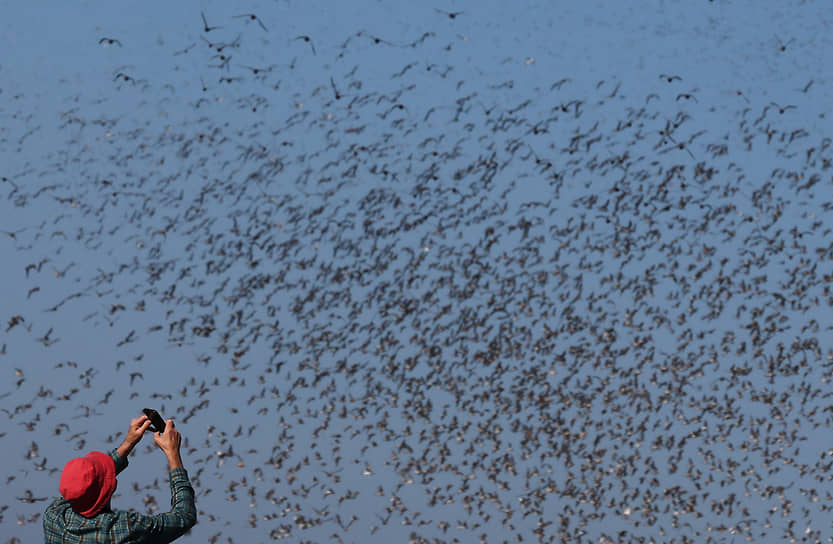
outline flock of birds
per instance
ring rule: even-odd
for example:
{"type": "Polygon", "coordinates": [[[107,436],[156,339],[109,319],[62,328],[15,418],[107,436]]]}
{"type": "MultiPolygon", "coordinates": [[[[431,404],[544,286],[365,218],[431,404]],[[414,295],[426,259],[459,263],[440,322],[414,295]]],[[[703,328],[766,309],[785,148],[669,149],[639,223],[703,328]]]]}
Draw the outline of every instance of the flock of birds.
{"type": "MultiPolygon", "coordinates": [[[[54,132],[66,140],[45,156],[1,173],[0,198],[7,217],[25,213],[26,224],[4,227],[1,247],[27,263],[17,271],[14,303],[4,303],[0,358],[13,375],[3,399],[3,442],[21,456],[8,470],[0,526],[11,542],[37,534],[40,513],[54,496],[65,455],[117,446],[120,434],[99,431],[102,416],[152,405],[176,421],[185,439],[184,458],[197,492],[199,523],[183,541],[260,542],[287,539],[297,542],[817,542],[828,541],[833,449],[813,437],[829,430],[833,348],[828,336],[833,279],[830,228],[833,141],[813,124],[815,84],[801,84],[783,105],[752,91],[729,90],[718,103],[682,74],[656,74],[648,92],[637,95],[622,81],[558,78],[533,88],[512,79],[466,81],[453,51],[470,40],[449,25],[400,42],[358,30],[332,51],[305,34],[292,38],[294,60],[282,66],[246,62],[273,25],[251,12],[220,20],[202,11],[200,39],[172,53],[199,67],[190,90],[116,64],[110,93],[135,104],[137,114],[115,113],[104,100],[75,99],[51,126],[36,123],[21,104],[0,140],[4,156],[27,149],[36,132],[54,132]],[[63,347],[81,329],[101,348],[96,359],[69,361],[63,347]],[[362,76],[375,55],[401,63],[385,79],[362,76]],[[291,77],[300,63],[324,57],[331,75],[291,77]],[[187,377],[178,382],[152,365],[161,354],[187,377]],[[161,108],[182,111],[183,122],[146,114],[161,108]],[[40,363],[16,360],[34,341],[40,363]],[[38,381],[48,371],[58,383],[38,381]]],[[[164,474],[150,480],[126,471],[113,505],[155,513],[168,507],[164,474]]],[[[97,43],[116,56],[131,45],[104,35],[97,43]]],[[[437,18],[451,26],[467,14],[437,10],[437,18]]],[[[777,53],[786,55],[792,42],[778,40],[777,53]]]]}

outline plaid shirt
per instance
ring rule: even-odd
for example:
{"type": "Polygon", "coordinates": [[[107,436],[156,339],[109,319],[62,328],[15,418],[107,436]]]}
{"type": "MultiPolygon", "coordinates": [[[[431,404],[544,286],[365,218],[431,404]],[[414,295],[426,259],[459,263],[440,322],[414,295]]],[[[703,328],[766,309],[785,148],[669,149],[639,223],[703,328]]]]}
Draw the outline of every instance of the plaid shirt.
{"type": "MultiPolygon", "coordinates": [[[[147,516],[131,511],[110,511],[108,508],[91,518],[86,518],[75,512],[68,501],[62,498],[57,499],[47,508],[42,517],[46,544],[112,544],[169,543],[183,534],[196,523],[196,511],[194,499],[194,491],[191,486],[185,469],[176,468],[169,471],[172,495],[170,512],[153,516],[147,516]]],[[[127,467],[128,460],[120,456],[115,449],[110,454],[114,461],[117,474],[127,467]]]]}

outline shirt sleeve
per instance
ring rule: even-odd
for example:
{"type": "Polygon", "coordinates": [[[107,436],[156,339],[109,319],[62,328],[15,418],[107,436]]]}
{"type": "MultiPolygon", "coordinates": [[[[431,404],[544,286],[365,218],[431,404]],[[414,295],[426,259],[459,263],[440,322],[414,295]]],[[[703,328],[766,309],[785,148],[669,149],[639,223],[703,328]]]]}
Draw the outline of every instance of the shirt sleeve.
{"type": "Polygon", "coordinates": [[[117,475],[128,466],[128,458],[120,456],[117,452],[117,448],[114,448],[110,453],[111,458],[114,460],[115,466],[115,471],[116,475],[117,475]]]}
{"type": "Polygon", "coordinates": [[[132,534],[142,534],[151,537],[153,542],[168,543],[176,539],[196,524],[196,512],[194,496],[194,491],[190,483],[186,470],[182,468],[175,468],[170,471],[170,480],[172,496],[171,501],[172,508],[170,512],[151,516],[146,516],[133,511],[128,516],[132,534]]]}

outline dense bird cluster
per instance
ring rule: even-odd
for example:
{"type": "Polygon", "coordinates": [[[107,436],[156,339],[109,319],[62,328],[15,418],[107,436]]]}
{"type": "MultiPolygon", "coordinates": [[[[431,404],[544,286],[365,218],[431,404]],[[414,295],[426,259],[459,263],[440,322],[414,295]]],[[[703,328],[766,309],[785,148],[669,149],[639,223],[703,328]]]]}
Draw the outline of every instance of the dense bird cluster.
{"type": "MultiPolygon", "coordinates": [[[[18,439],[0,517],[3,535],[33,535],[67,456],[117,445],[118,434],[100,433],[100,417],[153,404],[186,436],[185,459],[197,491],[199,523],[184,541],[405,542],[622,542],[827,541],[833,449],[813,437],[829,429],[833,347],[828,336],[833,277],[830,216],[833,150],[811,82],[779,99],[733,89],[717,94],[680,74],[654,74],[647,93],[636,94],[617,78],[595,81],[558,77],[530,84],[524,73],[535,59],[508,59],[498,73],[475,76],[452,53],[470,40],[454,28],[468,13],[436,10],[437,28],[412,37],[382,37],[359,29],[328,50],[309,35],[285,38],[293,58],[287,65],[256,63],[258,46],[276,25],[250,12],[223,19],[199,12],[200,40],[172,51],[192,80],[188,89],[117,63],[131,43],[116,37],[92,38],[114,58],[111,94],[138,113],[118,113],[110,101],[74,97],[55,120],[15,111],[0,139],[3,156],[33,154],[27,140],[36,132],[55,133],[60,141],[25,164],[4,164],[0,186],[3,213],[28,216],[25,226],[6,225],[2,247],[25,260],[17,276],[18,303],[2,305],[2,353],[11,384],[2,399],[4,444],[18,439]],[[95,358],[68,361],[60,349],[79,326],[100,345],[95,358]],[[160,380],[159,353],[187,379],[160,380]],[[325,63],[317,81],[295,69],[313,58],[325,63]],[[34,341],[41,363],[14,359],[34,341]]],[[[164,477],[125,473],[113,505],[153,512],[166,509],[164,477]]]]}

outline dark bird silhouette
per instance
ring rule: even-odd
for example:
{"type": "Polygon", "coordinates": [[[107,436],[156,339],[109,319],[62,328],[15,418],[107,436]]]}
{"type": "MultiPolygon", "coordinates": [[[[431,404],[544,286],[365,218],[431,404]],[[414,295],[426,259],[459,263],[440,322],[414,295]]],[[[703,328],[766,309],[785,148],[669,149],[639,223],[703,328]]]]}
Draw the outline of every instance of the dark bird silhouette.
{"type": "Polygon", "coordinates": [[[812,79],[808,81],[808,82],[801,90],[800,88],[800,92],[805,93],[807,93],[812,85],[813,85],[814,81],[813,79],[812,79]]]}
{"type": "Polygon", "coordinates": [[[239,65],[246,69],[251,71],[253,75],[262,75],[273,71],[276,66],[260,67],[256,67],[245,65],[239,65]]]}
{"type": "Polygon", "coordinates": [[[19,229],[15,231],[12,231],[0,230],[0,233],[6,234],[7,235],[11,238],[16,239],[17,235],[17,234],[21,233],[25,231],[25,229],[19,229]]]}
{"type": "Polygon", "coordinates": [[[311,49],[314,55],[316,55],[316,50],[313,42],[310,36],[306,35],[300,35],[295,38],[296,42],[298,40],[302,40],[310,44],[311,49]]]}
{"type": "Polygon", "coordinates": [[[195,42],[180,50],[175,51],[172,56],[178,56],[189,53],[197,44],[197,42],[195,42]]]}
{"type": "Polygon", "coordinates": [[[770,102],[770,105],[774,106],[778,111],[780,115],[791,109],[797,109],[796,105],[789,104],[789,105],[782,106],[774,102],[770,102]]]}
{"type": "Polygon", "coordinates": [[[263,31],[268,32],[268,30],[260,18],[256,14],[250,13],[245,14],[241,14],[233,16],[235,18],[245,18],[247,22],[256,21],[263,31]]]}
{"type": "Polygon", "coordinates": [[[23,317],[19,315],[13,315],[9,320],[6,332],[8,332],[12,329],[19,324],[24,322],[25,321],[23,317]]]}
{"type": "Polygon", "coordinates": [[[117,343],[117,347],[120,347],[135,340],[135,330],[132,330],[128,335],[117,343]]]}
{"type": "Polygon", "coordinates": [[[122,43],[120,40],[113,38],[105,37],[103,37],[99,39],[98,44],[107,46],[112,45],[117,45],[118,47],[122,47],[122,43]]]}
{"type": "Polygon", "coordinates": [[[224,27],[220,26],[209,26],[209,25],[206,18],[204,14],[205,13],[201,11],[201,16],[204,26],[203,28],[203,32],[207,33],[212,31],[214,30],[221,29],[224,27]]]}
{"type": "Polygon", "coordinates": [[[791,43],[796,39],[792,38],[786,42],[783,42],[776,34],[775,36],[776,40],[778,44],[778,49],[782,52],[786,51],[787,47],[791,43]]]}
{"type": "Polygon", "coordinates": [[[23,497],[16,497],[19,501],[27,503],[32,503],[44,501],[48,500],[49,497],[35,497],[33,491],[26,489],[23,497]]]}
{"type": "Polygon", "coordinates": [[[119,72],[114,76],[113,81],[123,80],[125,82],[132,83],[136,83],[136,80],[131,76],[123,72],[119,72]]]}
{"type": "Polygon", "coordinates": [[[689,100],[693,100],[694,102],[698,102],[698,101],[694,95],[690,92],[688,93],[681,93],[676,96],[675,100],[678,101],[681,99],[689,100]]]}
{"type": "Polygon", "coordinates": [[[461,11],[453,12],[446,11],[435,7],[435,11],[446,16],[450,19],[454,19],[460,15],[462,15],[464,12],[461,11]]]}
{"type": "Polygon", "coordinates": [[[334,95],[335,100],[339,100],[341,99],[341,95],[338,90],[332,77],[330,77],[331,88],[332,88],[334,95]]]}

